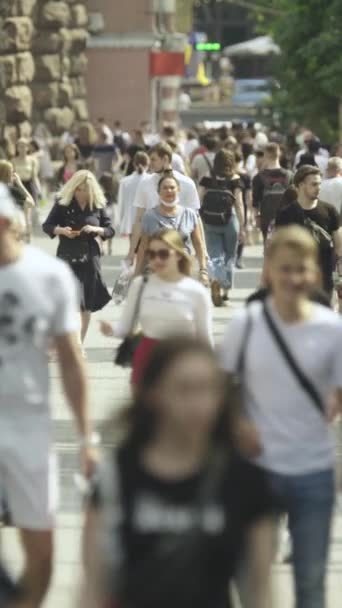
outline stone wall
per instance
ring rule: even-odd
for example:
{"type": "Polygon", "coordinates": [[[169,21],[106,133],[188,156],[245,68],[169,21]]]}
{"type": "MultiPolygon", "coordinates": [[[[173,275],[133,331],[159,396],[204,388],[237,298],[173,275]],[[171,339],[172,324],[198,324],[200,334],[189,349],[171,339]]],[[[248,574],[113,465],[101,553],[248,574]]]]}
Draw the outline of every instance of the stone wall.
{"type": "Polygon", "coordinates": [[[21,136],[29,137],[34,126],[41,122],[45,123],[52,135],[57,137],[74,124],[87,121],[88,115],[84,75],[87,67],[86,49],[88,18],[85,2],[78,0],[0,0],[0,139],[8,154],[13,155],[16,139],[21,136]]]}

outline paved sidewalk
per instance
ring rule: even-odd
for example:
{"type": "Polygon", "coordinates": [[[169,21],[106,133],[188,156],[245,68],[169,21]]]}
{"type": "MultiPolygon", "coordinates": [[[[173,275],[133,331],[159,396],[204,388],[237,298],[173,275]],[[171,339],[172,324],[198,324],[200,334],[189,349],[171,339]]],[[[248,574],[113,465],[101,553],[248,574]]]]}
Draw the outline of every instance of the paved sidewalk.
{"type": "MultiPolygon", "coordinates": [[[[81,502],[73,481],[73,475],[77,468],[76,432],[70,414],[65,405],[60,384],[58,380],[59,373],[55,364],[51,364],[54,428],[61,466],[61,510],[58,518],[56,540],[56,564],[53,585],[49,596],[45,604],[45,608],[74,608],[76,604],[77,583],[80,577],[80,528],[82,524],[81,502]]],[[[94,315],[92,321],[86,344],[87,356],[87,367],[91,390],[91,413],[95,424],[100,425],[119,407],[128,399],[128,380],[129,372],[113,366],[113,347],[116,341],[104,338],[99,332],[97,321],[102,318],[111,321],[119,317],[120,308],[111,303],[101,312],[94,315]]],[[[261,266],[261,247],[249,247],[246,252],[246,269],[236,273],[236,288],[232,294],[232,299],[228,306],[214,310],[214,324],[215,340],[219,342],[226,324],[235,308],[241,306],[243,301],[256,284],[259,270],[261,266]]],[[[342,574],[342,517],[336,517],[329,570],[329,599],[328,608],[341,608],[342,574]]],[[[289,608],[291,604],[291,580],[288,566],[274,565],[274,606],[281,608],[289,608]]],[[[112,286],[119,269],[120,262],[128,247],[127,239],[114,239],[114,255],[103,259],[104,275],[108,285],[112,286]]],[[[10,530],[4,533],[3,542],[10,563],[14,570],[18,571],[22,560],[14,532],[10,530]]],[[[57,243],[39,234],[35,239],[35,244],[47,251],[54,253],[57,243]]],[[[111,444],[110,432],[104,432],[104,444],[111,444]]]]}

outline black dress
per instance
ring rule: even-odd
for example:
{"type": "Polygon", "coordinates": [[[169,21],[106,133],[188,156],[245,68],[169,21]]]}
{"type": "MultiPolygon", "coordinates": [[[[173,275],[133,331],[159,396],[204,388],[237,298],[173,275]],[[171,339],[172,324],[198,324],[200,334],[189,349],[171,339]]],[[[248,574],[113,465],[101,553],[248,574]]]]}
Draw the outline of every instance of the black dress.
{"type": "Polygon", "coordinates": [[[19,208],[24,208],[25,203],[27,196],[27,195],[22,189],[17,186],[11,183],[8,187],[9,191],[17,206],[21,207],[19,208]]]}
{"type": "MultiPolygon", "coordinates": [[[[88,234],[84,233],[74,239],[70,239],[64,236],[60,236],[60,242],[57,249],[57,256],[69,264],[80,284],[80,309],[93,312],[100,310],[110,301],[111,297],[103,280],[101,272],[100,258],[101,252],[95,234],[88,234]]],[[[74,198],[68,206],[64,206],[57,202],[54,206],[42,227],[44,231],[52,238],[54,238],[54,230],[57,226],[62,227],[70,227],[74,230],[80,230],[86,225],[90,225],[104,228],[104,235],[100,239],[105,240],[113,238],[115,232],[104,208],[96,208],[92,210],[87,206],[83,211],[74,198]]]]}

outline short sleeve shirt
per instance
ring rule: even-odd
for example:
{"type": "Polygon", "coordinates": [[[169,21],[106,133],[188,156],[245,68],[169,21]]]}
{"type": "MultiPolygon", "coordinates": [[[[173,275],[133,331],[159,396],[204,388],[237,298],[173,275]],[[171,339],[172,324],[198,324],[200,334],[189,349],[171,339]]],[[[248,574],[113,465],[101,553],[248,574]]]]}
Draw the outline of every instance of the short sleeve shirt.
{"type": "MultiPolygon", "coordinates": [[[[264,448],[257,460],[257,464],[277,473],[292,475],[308,474],[333,467],[334,457],[334,444],[331,428],[320,411],[314,405],[285,360],[264,319],[262,303],[255,301],[245,309],[237,311],[226,330],[221,349],[222,368],[227,372],[234,373],[238,370],[239,356],[244,348],[244,391],[246,412],[257,428],[264,448]]],[[[289,324],[281,320],[270,300],[266,300],[272,318],[301,370],[314,385],[325,404],[333,390],[342,386],[342,323],[340,317],[330,309],[314,303],[311,319],[301,323],[289,324]]]]}
{"type": "Polygon", "coordinates": [[[253,197],[253,207],[259,209],[262,203],[265,188],[264,181],[262,178],[262,175],[266,176],[274,181],[279,180],[284,184],[284,190],[291,184],[293,176],[292,172],[282,168],[278,168],[274,169],[265,169],[261,172],[254,176],[252,181],[253,197]]]}
{"type": "Polygon", "coordinates": [[[50,338],[78,331],[79,301],[76,283],[70,270],[64,263],[32,247],[25,247],[20,259],[15,263],[0,267],[0,424],[3,428],[17,416],[20,421],[28,421],[29,428],[39,416],[49,420],[48,348],[50,338]]]}
{"type": "MultiPolygon", "coordinates": [[[[275,223],[276,227],[287,226],[293,224],[297,224],[305,227],[305,218],[308,218],[320,226],[331,236],[339,229],[340,223],[339,215],[336,209],[330,204],[319,201],[314,209],[303,209],[298,202],[292,203],[280,210],[277,215],[275,223]]],[[[320,246],[319,250],[320,264],[322,272],[324,287],[326,291],[330,291],[333,286],[334,255],[334,249],[326,247],[320,246]]]]}
{"type": "Polygon", "coordinates": [[[195,229],[198,223],[198,218],[196,213],[191,209],[179,207],[176,216],[163,216],[157,208],[156,208],[146,212],[142,218],[141,223],[143,232],[149,235],[152,235],[161,230],[166,229],[172,229],[177,230],[182,237],[186,249],[189,253],[191,250],[191,235],[195,229]]]}
{"type": "MultiPolygon", "coordinates": [[[[203,504],[199,498],[204,481],[209,474],[206,467],[188,477],[172,480],[167,480],[146,471],[129,450],[119,449],[117,470],[121,492],[121,505],[124,518],[122,530],[123,552],[128,564],[133,566],[146,563],[157,548],[165,534],[173,543],[188,533],[192,528],[194,520],[199,519],[199,528],[203,541],[200,557],[193,560],[193,567],[196,571],[194,589],[192,584],[194,572],[189,577],[189,588],[165,590],[166,599],[170,591],[175,591],[181,606],[189,605],[201,608],[219,608],[227,604],[227,586],[234,573],[243,548],[245,536],[251,526],[274,511],[276,506],[264,474],[261,470],[233,455],[228,458],[203,504]],[[189,601],[182,602],[183,592],[189,601]]],[[[95,493],[95,506],[102,508],[101,487],[95,493]]],[[[167,557],[165,567],[169,568],[173,565],[167,557]]],[[[184,558],[182,549],[178,559],[184,558]]],[[[163,571],[163,562],[157,568],[163,571]]]]}
{"type": "MultiPolygon", "coordinates": [[[[149,210],[159,205],[158,183],[163,175],[154,173],[141,183],[137,189],[134,201],[134,207],[136,207],[149,210]]],[[[200,208],[200,203],[198,193],[194,181],[190,178],[177,171],[172,171],[172,175],[176,178],[180,185],[179,200],[181,207],[190,208],[196,210],[200,208]]]]}
{"type": "Polygon", "coordinates": [[[234,190],[239,189],[243,190],[243,184],[240,177],[231,179],[217,177],[215,181],[212,177],[203,177],[200,183],[201,187],[208,189],[216,187],[216,183],[220,188],[229,190],[234,193],[234,190]]]}

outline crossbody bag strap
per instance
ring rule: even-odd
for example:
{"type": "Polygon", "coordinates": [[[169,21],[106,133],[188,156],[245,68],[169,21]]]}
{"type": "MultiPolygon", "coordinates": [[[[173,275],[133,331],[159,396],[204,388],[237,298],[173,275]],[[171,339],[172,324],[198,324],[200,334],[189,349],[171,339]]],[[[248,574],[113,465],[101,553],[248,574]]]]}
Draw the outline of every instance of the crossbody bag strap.
{"type": "Polygon", "coordinates": [[[307,377],[298,365],[294,357],[288,347],[281,333],[274,322],[265,302],[263,305],[263,313],[265,320],[278,347],[289,367],[295,376],[299,384],[309,397],[314,406],[319,410],[321,414],[325,415],[325,410],[322,399],[314,385],[307,377]]]}
{"type": "Polygon", "coordinates": [[[248,344],[252,328],[252,317],[251,312],[247,309],[247,317],[243,333],[239,351],[236,368],[236,373],[239,377],[241,381],[244,374],[247,349],[248,344]]]}
{"type": "Polygon", "coordinates": [[[203,158],[204,158],[207,164],[210,171],[211,176],[213,176],[213,167],[211,163],[206,155],[207,154],[203,154],[203,158]]]}
{"type": "Polygon", "coordinates": [[[203,154],[203,158],[204,158],[209,169],[211,178],[212,178],[214,184],[214,188],[219,188],[217,177],[214,171],[214,167],[213,166],[206,155],[207,154],[203,154]]]}

